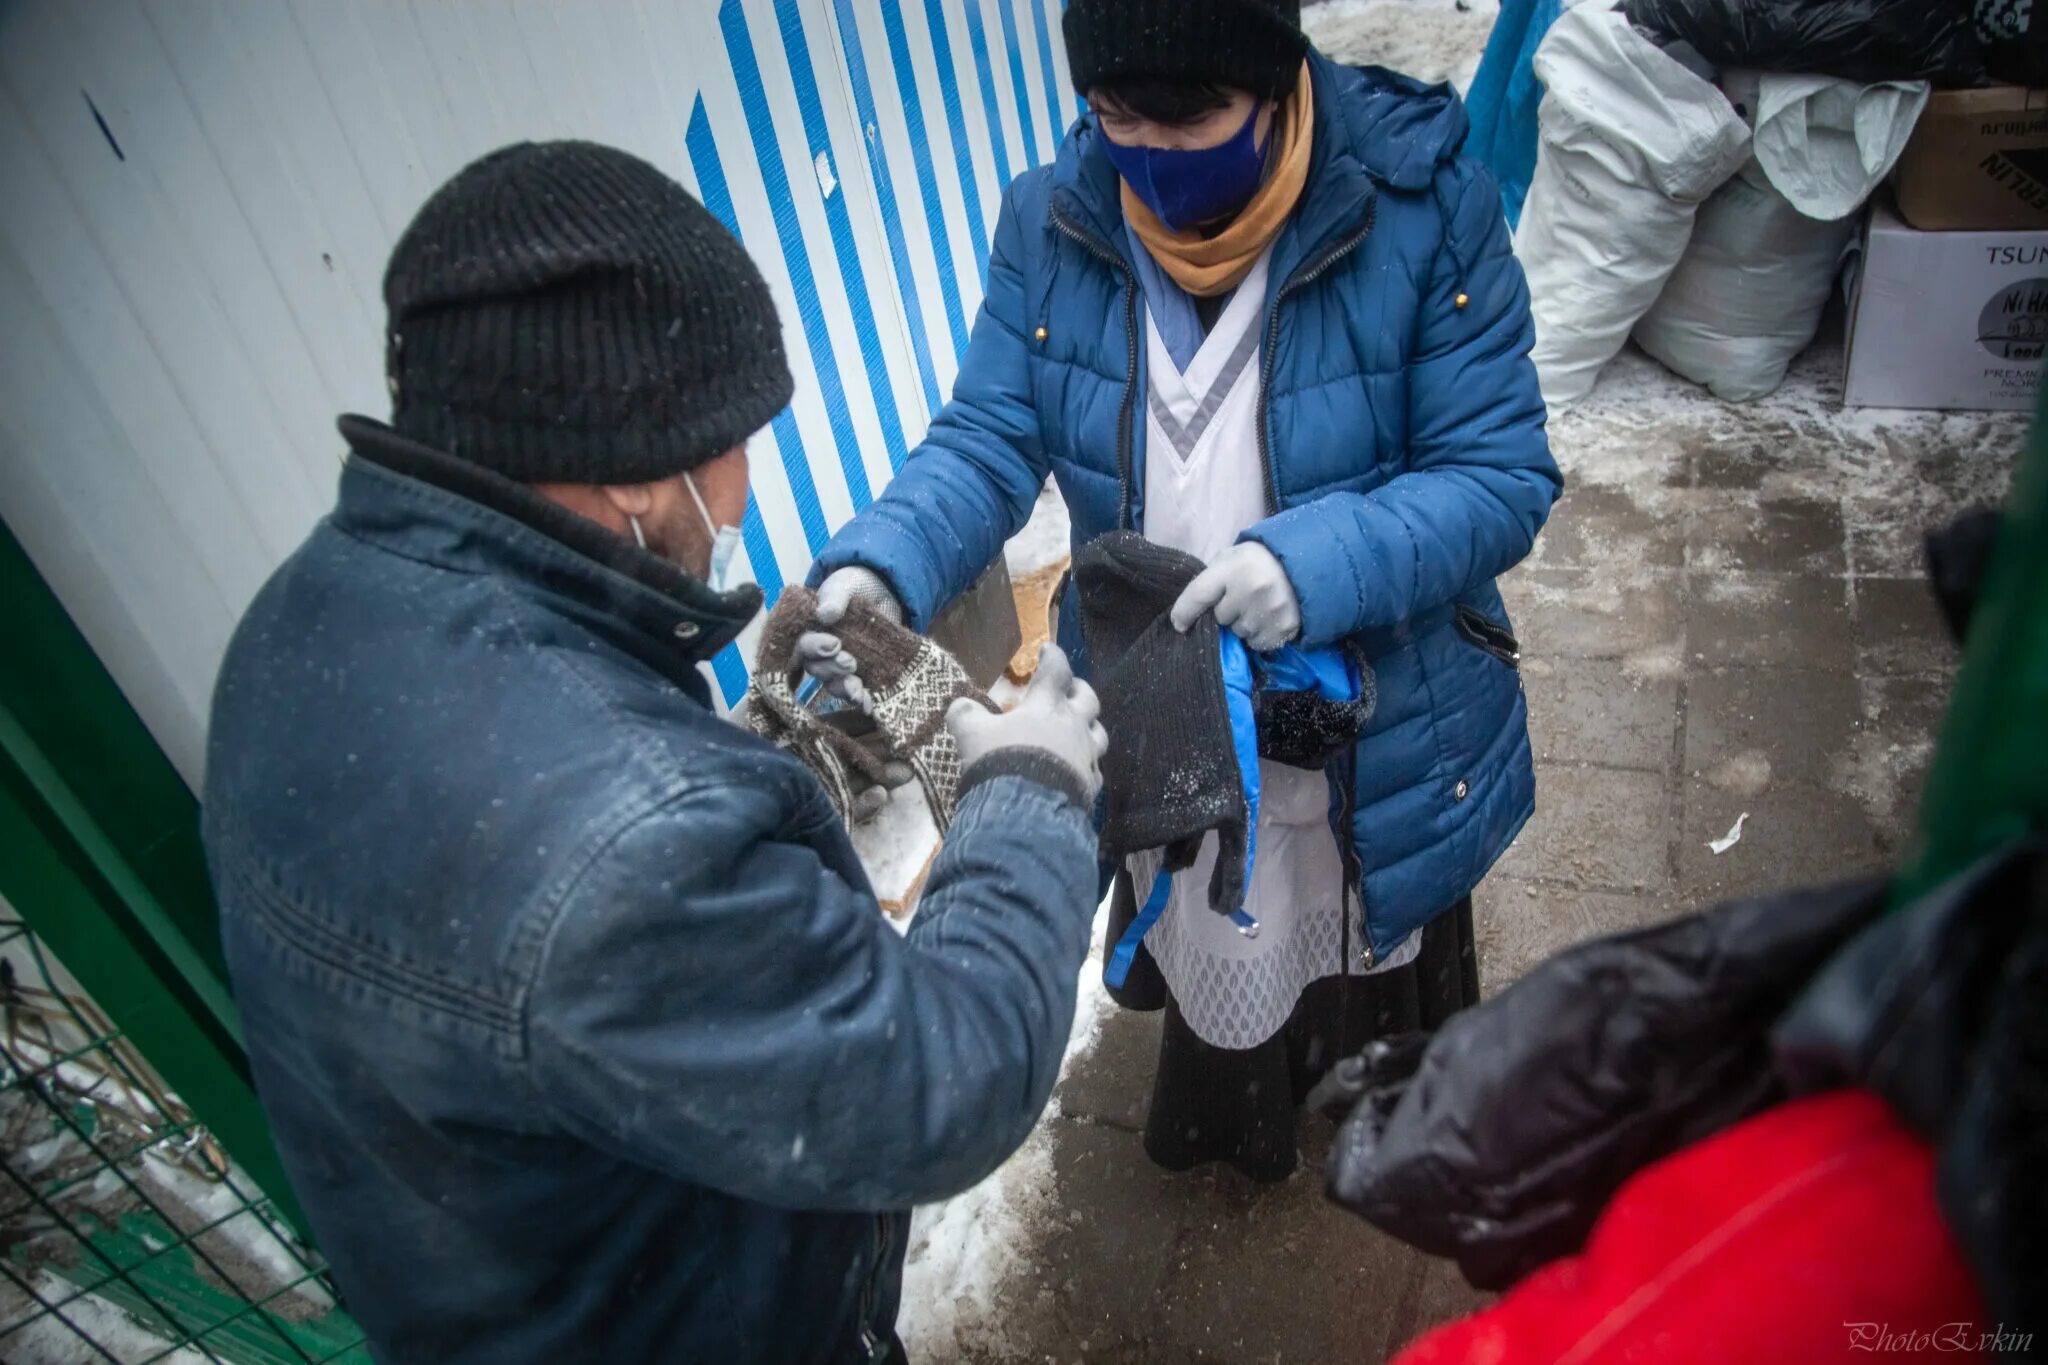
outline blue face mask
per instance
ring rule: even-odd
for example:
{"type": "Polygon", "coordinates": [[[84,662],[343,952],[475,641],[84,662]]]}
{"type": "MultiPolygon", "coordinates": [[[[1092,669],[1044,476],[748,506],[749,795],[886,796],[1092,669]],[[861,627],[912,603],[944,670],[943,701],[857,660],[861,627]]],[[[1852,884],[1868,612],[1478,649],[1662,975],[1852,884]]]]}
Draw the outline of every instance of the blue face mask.
{"type": "Polygon", "coordinates": [[[1180,232],[1234,213],[1248,203],[1262,182],[1266,149],[1257,144],[1256,128],[1260,107],[1255,105],[1242,127],[1227,142],[1202,150],[1180,150],[1126,146],[1104,137],[1107,154],[1120,175],[1171,231],[1180,232]]]}

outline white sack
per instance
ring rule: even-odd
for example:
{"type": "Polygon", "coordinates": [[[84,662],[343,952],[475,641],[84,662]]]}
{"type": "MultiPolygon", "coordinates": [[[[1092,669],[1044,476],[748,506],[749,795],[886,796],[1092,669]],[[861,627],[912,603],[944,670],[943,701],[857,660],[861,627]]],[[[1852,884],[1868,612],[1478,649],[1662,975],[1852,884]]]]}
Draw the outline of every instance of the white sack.
{"type": "Polygon", "coordinates": [[[1736,83],[1755,84],[1753,152],[1767,177],[1798,210],[1812,218],[1830,222],[1853,214],[1886,178],[1900,156],[1931,93],[1928,82],[1884,82],[1866,85],[1827,77],[1770,73],[1724,79],[1731,97],[1743,102],[1736,83]]]}
{"type": "Polygon", "coordinates": [[[1645,351],[1678,374],[1706,386],[1725,401],[1750,401],[1776,390],[1793,360],[1813,340],[1844,252],[1856,235],[1854,218],[1824,224],[1800,213],[1753,162],[1701,206],[1689,247],[1655,303],[1635,329],[1635,339],[1645,351]]]}
{"type": "Polygon", "coordinates": [[[1699,209],[1690,246],[1657,300],[1636,328],[1635,339],[1652,357],[1729,401],[1749,401],[1773,392],[1817,330],[1842,259],[1856,238],[1855,211],[1890,171],[1928,98],[1925,82],[1864,85],[1820,77],[1730,72],[1723,80],[1730,99],[1756,119],[1753,160],[1699,209]]]}
{"type": "Polygon", "coordinates": [[[1585,396],[1659,292],[1684,252],[1697,206],[1741,166],[1749,155],[1750,130],[1719,90],[1664,54],[1606,3],[1585,3],[1567,11],[1550,28],[1534,59],[1534,72],[1547,90],[1539,110],[1540,152],[1515,242],[1529,282],[1536,329],[1535,357],[1545,398],[1555,411],[1585,396]]]}

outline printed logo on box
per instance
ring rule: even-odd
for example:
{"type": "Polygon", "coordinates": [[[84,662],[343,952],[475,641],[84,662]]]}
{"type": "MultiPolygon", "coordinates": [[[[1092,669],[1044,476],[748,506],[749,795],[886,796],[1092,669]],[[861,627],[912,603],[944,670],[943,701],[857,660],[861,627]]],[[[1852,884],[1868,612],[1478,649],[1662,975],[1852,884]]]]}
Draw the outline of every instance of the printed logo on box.
{"type": "Polygon", "coordinates": [[[1978,342],[1994,356],[2006,361],[2032,361],[2041,359],[2048,344],[2048,278],[2037,277],[2015,282],[2006,286],[1993,296],[1980,312],[1978,327],[1978,342]]]}

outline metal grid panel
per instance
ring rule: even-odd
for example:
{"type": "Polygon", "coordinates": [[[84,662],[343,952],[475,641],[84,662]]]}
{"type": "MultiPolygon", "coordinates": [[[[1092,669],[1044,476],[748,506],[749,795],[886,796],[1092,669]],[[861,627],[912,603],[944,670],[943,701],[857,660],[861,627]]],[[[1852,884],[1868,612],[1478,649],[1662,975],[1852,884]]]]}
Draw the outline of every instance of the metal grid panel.
{"type": "Polygon", "coordinates": [[[0,1360],[32,1360],[303,1365],[370,1361],[361,1333],[336,1303],[323,1263],[161,1082],[97,1007],[82,995],[20,920],[0,912],[0,1260],[0,1360]]]}

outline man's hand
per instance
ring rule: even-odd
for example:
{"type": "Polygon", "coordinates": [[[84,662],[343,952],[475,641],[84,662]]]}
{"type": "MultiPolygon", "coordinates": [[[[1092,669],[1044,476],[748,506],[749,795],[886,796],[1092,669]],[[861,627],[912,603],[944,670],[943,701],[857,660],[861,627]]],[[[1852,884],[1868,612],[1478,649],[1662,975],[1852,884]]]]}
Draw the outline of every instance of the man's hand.
{"type": "Polygon", "coordinates": [[[900,626],[905,620],[905,610],[884,578],[870,569],[856,564],[830,572],[821,583],[817,595],[816,615],[819,624],[829,627],[839,625],[852,601],[865,600],[880,614],[900,626]]]}
{"type": "Polygon", "coordinates": [[[1242,541],[1222,553],[1192,580],[1171,609],[1171,623],[1185,634],[1204,614],[1213,610],[1218,624],[1233,630],[1248,648],[1256,652],[1274,651],[1295,638],[1301,630],[1302,619],[1297,594],[1280,561],[1261,544],[1242,541]]]}
{"type": "Polygon", "coordinates": [[[844,650],[838,635],[820,631],[808,631],[798,637],[794,663],[819,682],[823,690],[868,714],[872,714],[872,702],[858,674],[858,663],[852,654],[844,650]]]}
{"type": "Polygon", "coordinates": [[[1034,750],[1058,762],[1076,775],[1086,800],[1092,801],[1101,788],[1100,760],[1108,748],[1108,737],[1099,720],[1100,703],[1092,687],[1075,677],[1065,653],[1050,643],[1041,648],[1037,670],[1015,709],[998,715],[969,699],[957,700],[945,717],[958,745],[963,772],[980,759],[1003,750],[1034,750]]]}
{"type": "MultiPolygon", "coordinates": [[[[859,660],[844,649],[839,637],[827,631],[811,631],[798,638],[796,663],[829,693],[871,715],[873,706],[858,675],[859,660]]],[[[879,614],[900,626],[906,613],[881,575],[861,566],[851,566],[831,572],[819,587],[815,617],[820,626],[838,626],[855,600],[865,601],[879,614]]]]}

